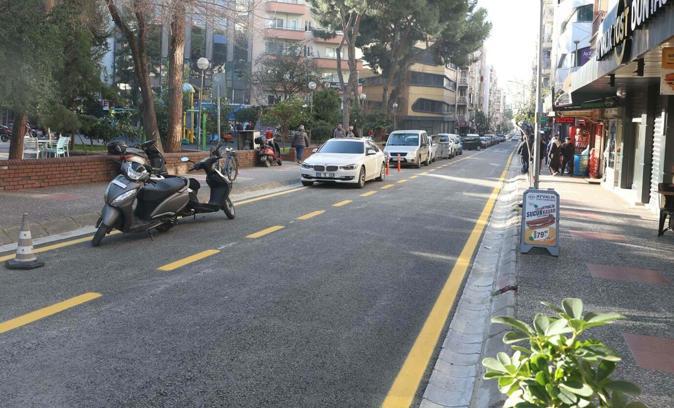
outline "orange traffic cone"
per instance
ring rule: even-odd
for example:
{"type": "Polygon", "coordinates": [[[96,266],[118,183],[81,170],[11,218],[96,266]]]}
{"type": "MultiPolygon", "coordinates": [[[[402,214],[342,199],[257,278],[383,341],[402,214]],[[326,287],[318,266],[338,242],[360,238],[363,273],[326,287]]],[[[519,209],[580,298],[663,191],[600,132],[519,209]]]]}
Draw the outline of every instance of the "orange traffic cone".
{"type": "Polygon", "coordinates": [[[6,267],[10,269],[17,269],[28,270],[44,266],[44,262],[38,260],[36,256],[33,253],[32,237],[27,220],[28,213],[24,213],[23,215],[21,228],[19,233],[19,237],[17,245],[16,255],[14,259],[8,260],[6,263],[6,267]]]}
{"type": "Polygon", "coordinates": [[[390,175],[389,163],[390,161],[390,156],[387,155],[386,159],[386,163],[385,165],[386,171],[385,175],[388,176],[390,175]]]}
{"type": "Polygon", "coordinates": [[[400,172],[401,170],[401,157],[402,156],[398,155],[397,166],[397,172],[400,172]]]}

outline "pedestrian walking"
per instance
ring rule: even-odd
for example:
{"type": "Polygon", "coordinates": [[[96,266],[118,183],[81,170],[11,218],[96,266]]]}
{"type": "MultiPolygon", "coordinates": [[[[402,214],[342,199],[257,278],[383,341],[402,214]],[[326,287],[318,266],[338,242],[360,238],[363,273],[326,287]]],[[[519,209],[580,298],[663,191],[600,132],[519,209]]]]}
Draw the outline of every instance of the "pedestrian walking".
{"type": "Polygon", "coordinates": [[[349,128],[346,134],[346,137],[349,138],[355,138],[356,136],[354,131],[354,127],[353,126],[349,126],[349,128]]]}
{"type": "Polygon", "coordinates": [[[555,176],[559,174],[559,170],[561,157],[561,144],[558,138],[554,137],[551,142],[551,143],[548,155],[549,155],[549,168],[552,175],[555,176]]]}
{"type": "Polygon", "coordinates": [[[561,147],[562,159],[562,169],[561,174],[563,175],[568,168],[570,176],[573,176],[574,168],[574,164],[575,146],[571,141],[569,137],[567,137],[564,144],[563,143],[561,147]]]}
{"type": "Polygon", "coordinates": [[[300,125],[297,132],[295,134],[292,141],[292,145],[295,149],[296,153],[296,162],[301,164],[303,157],[303,153],[305,148],[310,145],[308,134],[307,134],[303,125],[300,125]]]}
{"type": "Polygon", "coordinates": [[[335,138],[343,138],[345,137],[345,133],[342,124],[340,123],[341,124],[337,124],[336,128],[333,130],[333,134],[332,137],[335,138]]]}
{"type": "Polygon", "coordinates": [[[528,136],[524,135],[518,147],[517,153],[520,155],[522,167],[521,173],[527,173],[529,168],[529,158],[530,160],[529,146],[527,142],[527,137],[528,136]]]}

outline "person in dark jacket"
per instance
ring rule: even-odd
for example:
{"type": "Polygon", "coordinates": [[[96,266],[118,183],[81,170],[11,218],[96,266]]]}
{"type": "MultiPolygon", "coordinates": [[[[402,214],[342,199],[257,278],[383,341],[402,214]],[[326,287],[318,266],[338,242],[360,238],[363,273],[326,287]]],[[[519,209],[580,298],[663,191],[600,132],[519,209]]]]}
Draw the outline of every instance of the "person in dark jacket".
{"type": "Polygon", "coordinates": [[[522,169],[522,173],[528,172],[530,155],[529,152],[529,146],[527,142],[527,137],[524,135],[519,145],[517,151],[521,158],[522,169]]]}
{"type": "Polygon", "coordinates": [[[307,134],[303,125],[300,125],[297,132],[295,134],[292,141],[292,145],[296,151],[296,159],[297,163],[302,163],[304,149],[309,146],[310,142],[307,134]]]}
{"type": "Polygon", "coordinates": [[[561,157],[561,144],[556,136],[551,142],[548,155],[549,155],[549,168],[552,175],[555,176],[559,174],[559,170],[561,157]]]}
{"type": "Polygon", "coordinates": [[[567,169],[569,169],[569,175],[573,177],[574,168],[574,164],[575,146],[571,141],[569,137],[567,137],[565,143],[561,145],[562,161],[562,176],[567,169]]]}

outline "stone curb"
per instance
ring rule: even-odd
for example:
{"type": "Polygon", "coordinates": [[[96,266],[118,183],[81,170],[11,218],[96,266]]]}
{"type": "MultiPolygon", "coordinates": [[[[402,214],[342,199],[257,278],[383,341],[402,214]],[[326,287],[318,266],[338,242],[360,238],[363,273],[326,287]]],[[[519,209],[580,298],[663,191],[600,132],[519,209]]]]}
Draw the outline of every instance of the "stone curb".
{"type": "MultiPolygon", "coordinates": [[[[508,171],[508,178],[501,191],[477,252],[460,298],[433,370],[419,406],[423,408],[452,407],[466,407],[473,406],[474,396],[480,388],[481,366],[480,362],[485,343],[490,335],[489,319],[492,313],[492,294],[501,277],[509,279],[514,278],[514,257],[513,228],[513,207],[516,203],[517,197],[516,190],[518,166],[513,160],[508,171]],[[509,265],[513,271],[505,276],[501,271],[503,265],[509,265]]],[[[510,293],[499,299],[497,307],[504,312],[508,308],[514,309],[514,295],[512,305],[506,299],[513,295],[510,293]]],[[[500,341],[500,337],[496,333],[491,335],[500,341]]]]}
{"type": "MultiPolygon", "coordinates": [[[[517,257],[519,238],[520,210],[518,206],[523,193],[529,187],[525,176],[519,176],[515,179],[510,202],[510,215],[507,221],[507,229],[501,250],[502,256],[497,269],[497,274],[494,285],[494,291],[507,286],[516,285],[517,257]]],[[[516,297],[516,292],[509,291],[498,295],[492,296],[490,309],[489,328],[483,342],[483,347],[480,360],[487,357],[493,357],[499,352],[508,352],[507,347],[501,340],[508,328],[501,325],[492,325],[490,321],[491,317],[502,316],[515,317],[516,297]]],[[[470,407],[501,407],[507,398],[499,392],[496,381],[483,380],[484,368],[480,363],[477,368],[479,374],[476,383],[470,407]]]]}
{"type": "MultiPolygon", "coordinates": [[[[29,218],[29,222],[32,238],[44,238],[69,232],[94,225],[98,219],[100,214],[97,210],[96,212],[84,213],[69,217],[61,217],[52,219],[37,221],[29,218]]],[[[259,184],[240,190],[235,187],[232,191],[232,197],[241,196],[245,199],[252,198],[258,193],[269,190],[276,190],[284,188],[299,186],[299,179],[259,184]]],[[[0,228],[0,246],[16,243],[20,227],[20,223],[14,226],[0,228]]]]}

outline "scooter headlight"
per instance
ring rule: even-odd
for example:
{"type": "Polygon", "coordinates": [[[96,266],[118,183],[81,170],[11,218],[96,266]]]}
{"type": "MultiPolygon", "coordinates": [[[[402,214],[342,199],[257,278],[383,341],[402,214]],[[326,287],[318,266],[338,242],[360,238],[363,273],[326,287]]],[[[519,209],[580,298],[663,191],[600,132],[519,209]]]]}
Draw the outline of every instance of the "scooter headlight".
{"type": "Polygon", "coordinates": [[[147,171],[144,165],[136,162],[125,161],[121,166],[121,170],[124,175],[131,180],[137,181],[141,179],[147,175],[147,171]]]}
{"type": "Polygon", "coordinates": [[[111,204],[114,205],[118,205],[129,199],[136,196],[136,190],[130,190],[120,195],[113,200],[111,204]]]}

